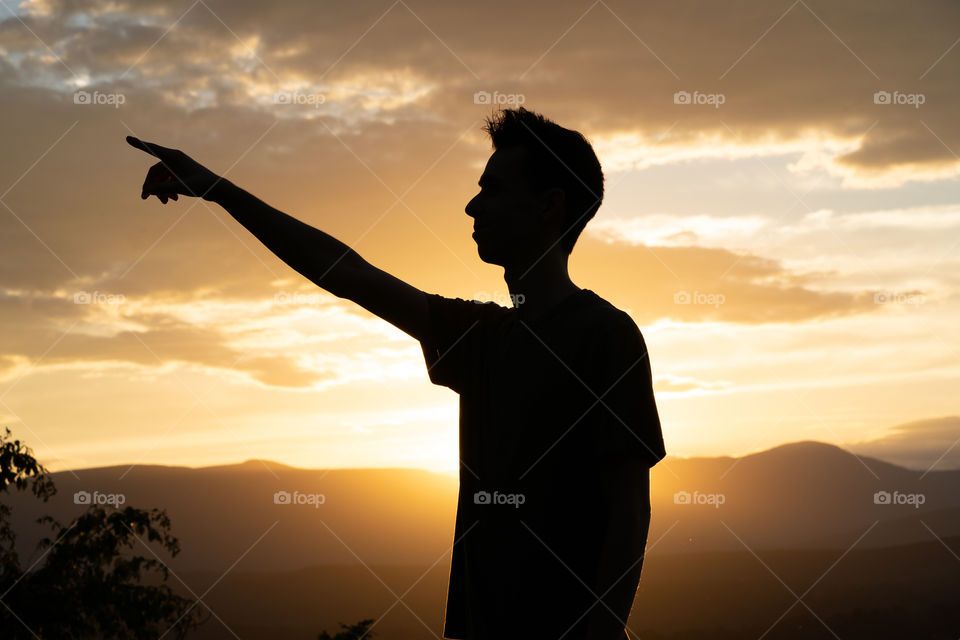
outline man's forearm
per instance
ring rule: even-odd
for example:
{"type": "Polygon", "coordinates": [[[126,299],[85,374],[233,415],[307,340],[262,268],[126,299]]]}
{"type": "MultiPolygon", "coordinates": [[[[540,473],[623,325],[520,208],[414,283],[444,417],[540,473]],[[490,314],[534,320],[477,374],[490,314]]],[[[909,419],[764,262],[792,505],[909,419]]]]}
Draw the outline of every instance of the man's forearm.
{"type": "Polygon", "coordinates": [[[341,277],[347,270],[360,264],[363,259],[352,249],[332,236],[272,207],[241,188],[222,178],[204,198],[219,204],[284,262],[319,286],[340,297],[345,297],[341,277]]]}

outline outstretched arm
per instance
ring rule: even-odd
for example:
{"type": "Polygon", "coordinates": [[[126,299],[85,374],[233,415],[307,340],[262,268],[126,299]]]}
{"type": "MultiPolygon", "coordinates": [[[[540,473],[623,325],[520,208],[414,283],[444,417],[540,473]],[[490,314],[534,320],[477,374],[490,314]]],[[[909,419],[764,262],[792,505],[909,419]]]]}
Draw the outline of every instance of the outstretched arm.
{"type": "Polygon", "coordinates": [[[164,147],[127,136],[129,144],[161,160],[149,169],[140,196],[145,199],[154,194],[164,204],[183,195],[199,197],[219,204],[284,262],[316,284],[339,297],[349,299],[419,340],[427,332],[427,304],[424,292],[373,266],[352,249],[337,239],[274,208],[198,163],[181,151],[164,147]]]}

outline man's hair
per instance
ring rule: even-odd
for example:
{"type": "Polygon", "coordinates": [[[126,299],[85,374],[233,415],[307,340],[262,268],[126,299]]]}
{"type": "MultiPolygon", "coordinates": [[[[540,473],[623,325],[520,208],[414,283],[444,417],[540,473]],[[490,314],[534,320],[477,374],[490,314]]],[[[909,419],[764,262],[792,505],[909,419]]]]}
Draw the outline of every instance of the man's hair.
{"type": "Polygon", "coordinates": [[[534,189],[538,191],[554,187],[562,189],[565,195],[565,225],[559,244],[569,256],[580,234],[590,219],[594,216],[602,201],[604,180],[601,166],[589,141],[581,133],[560,126],[542,115],[521,106],[517,109],[503,109],[487,119],[484,129],[490,136],[495,150],[517,147],[525,149],[529,162],[528,179],[534,189]]]}

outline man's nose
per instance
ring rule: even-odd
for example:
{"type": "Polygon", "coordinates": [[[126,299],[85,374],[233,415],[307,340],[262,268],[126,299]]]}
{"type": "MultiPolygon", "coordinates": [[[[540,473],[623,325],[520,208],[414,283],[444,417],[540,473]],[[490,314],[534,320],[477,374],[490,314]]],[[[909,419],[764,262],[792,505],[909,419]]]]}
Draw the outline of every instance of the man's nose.
{"type": "Polygon", "coordinates": [[[464,210],[467,215],[471,217],[476,218],[476,202],[477,198],[476,196],[470,200],[466,205],[464,210]]]}

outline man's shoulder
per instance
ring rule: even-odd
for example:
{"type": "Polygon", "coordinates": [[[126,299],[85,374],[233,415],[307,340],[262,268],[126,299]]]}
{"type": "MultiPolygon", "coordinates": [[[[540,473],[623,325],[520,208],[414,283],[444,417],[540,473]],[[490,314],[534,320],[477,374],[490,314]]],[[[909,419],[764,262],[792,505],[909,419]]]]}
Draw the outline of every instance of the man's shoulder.
{"type": "Polygon", "coordinates": [[[580,353],[588,367],[606,366],[600,363],[620,362],[626,360],[630,361],[647,353],[646,344],[642,332],[630,313],[617,307],[600,296],[596,296],[591,305],[585,305],[578,321],[577,331],[580,353]]]}
{"type": "MultiPolygon", "coordinates": [[[[625,332],[639,332],[639,328],[630,314],[616,306],[590,289],[583,289],[575,302],[563,312],[557,314],[549,324],[563,327],[564,332],[573,329],[579,336],[587,333],[600,334],[607,332],[621,335],[625,332]]],[[[430,292],[427,296],[431,314],[452,320],[456,318],[461,322],[476,322],[483,325],[494,324],[516,318],[517,308],[503,306],[494,301],[481,299],[468,299],[444,296],[430,292]]]]}
{"type": "Polygon", "coordinates": [[[596,330],[615,329],[631,329],[638,330],[637,324],[629,313],[617,307],[606,299],[590,290],[588,296],[590,304],[581,307],[580,320],[596,330]]]}
{"type": "Polygon", "coordinates": [[[484,320],[502,317],[511,313],[512,309],[501,305],[494,301],[478,299],[466,299],[458,297],[450,297],[434,293],[427,293],[428,308],[432,314],[440,314],[447,316],[484,320]]]}

